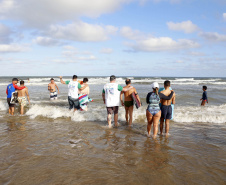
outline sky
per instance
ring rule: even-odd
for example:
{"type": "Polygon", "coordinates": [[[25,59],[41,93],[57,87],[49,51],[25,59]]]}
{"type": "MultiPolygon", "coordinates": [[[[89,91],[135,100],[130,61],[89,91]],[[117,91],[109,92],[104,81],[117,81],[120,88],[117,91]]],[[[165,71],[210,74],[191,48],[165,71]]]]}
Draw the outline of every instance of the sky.
{"type": "Polygon", "coordinates": [[[0,76],[71,76],[75,74],[79,76],[109,76],[113,74],[117,76],[195,77],[226,77],[226,0],[81,0],[0,0],[0,76]]]}

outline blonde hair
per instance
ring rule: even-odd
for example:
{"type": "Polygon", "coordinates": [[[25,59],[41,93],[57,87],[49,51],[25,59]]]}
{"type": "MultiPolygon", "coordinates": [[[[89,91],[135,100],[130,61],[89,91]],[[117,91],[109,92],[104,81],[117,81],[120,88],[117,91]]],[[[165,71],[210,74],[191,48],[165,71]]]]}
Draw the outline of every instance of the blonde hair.
{"type": "Polygon", "coordinates": [[[157,96],[158,94],[159,88],[155,87],[157,88],[153,88],[153,89],[157,96]]]}

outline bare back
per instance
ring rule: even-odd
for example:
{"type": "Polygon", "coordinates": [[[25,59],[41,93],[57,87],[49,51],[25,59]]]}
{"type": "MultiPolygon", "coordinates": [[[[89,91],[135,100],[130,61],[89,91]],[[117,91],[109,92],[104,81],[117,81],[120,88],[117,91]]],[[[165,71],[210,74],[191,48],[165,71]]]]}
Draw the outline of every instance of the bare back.
{"type": "MultiPolygon", "coordinates": [[[[124,93],[124,101],[133,101],[132,96],[133,91],[135,93],[137,93],[136,89],[134,87],[132,88],[127,91],[121,93],[124,93]]],[[[128,88],[133,87],[129,85],[128,85],[123,88],[128,88]]]]}
{"type": "Polygon", "coordinates": [[[21,90],[18,90],[18,97],[24,97],[28,94],[28,90],[27,87],[21,90]]]}
{"type": "MultiPolygon", "coordinates": [[[[171,103],[175,104],[175,92],[173,96],[170,100],[166,100],[162,99],[161,100],[162,105],[167,105],[165,106],[171,105],[171,103]]],[[[161,93],[167,96],[169,96],[171,94],[171,90],[170,89],[166,89],[166,90],[161,91],[161,93]]]]}

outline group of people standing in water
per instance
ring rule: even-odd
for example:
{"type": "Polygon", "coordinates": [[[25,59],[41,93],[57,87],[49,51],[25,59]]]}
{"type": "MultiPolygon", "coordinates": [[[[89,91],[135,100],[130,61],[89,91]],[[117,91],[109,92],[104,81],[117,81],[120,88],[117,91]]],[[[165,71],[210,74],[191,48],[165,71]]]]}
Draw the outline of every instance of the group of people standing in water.
{"type": "MultiPolygon", "coordinates": [[[[147,128],[148,136],[152,135],[151,134],[151,128],[153,124],[153,137],[156,137],[158,130],[158,126],[159,120],[161,120],[160,125],[160,134],[163,134],[164,120],[165,122],[165,133],[168,134],[169,130],[169,121],[172,117],[172,110],[171,103],[175,105],[175,95],[174,91],[170,90],[170,81],[164,81],[164,86],[165,90],[159,92],[159,84],[155,81],[151,86],[152,91],[147,94],[146,101],[148,105],[146,112],[146,115],[148,123],[147,128]],[[160,105],[161,102],[161,107],[160,105]]],[[[130,126],[132,125],[133,109],[133,102],[132,93],[134,93],[139,102],[140,98],[135,88],[131,84],[130,78],[125,80],[126,85],[124,88],[116,83],[116,78],[113,74],[110,78],[110,82],[105,85],[103,89],[102,95],[103,101],[106,105],[107,113],[107,119],[109,127],[111,127],[111,118],[114,113],[114,120],[115,126],[118,126],[118,110],[120,103],[121,99],[121,103],[125,108],[125,116],[127,124],[130,126]],[[124,102],[123,99],[123,94],[124,96],[124,102]],[[119,101],[119,96],[121,97],[119,101]]]]}
{"type": "MultiPolygon", "coordinates": [[[[153,137],[156,137],[158,130],[158,124],[160,120],[160,134],[163,134],[164,121],[165,123],[165,133],[168,134],[169,130],[169,121],[172,116],[172,109],[171,104],[175,104],[175,94],[173,90],[170,90],[170,81],[164,81],[164,90],[159,93],[159,84],[155,81],[151,86],[151,92],[147,93],[146,102],[148,106],[146,110],[147,123],[148,121],[147,128],[148,136],[152,135],[151,134],[151,128],[153,124],[153,137]]],[[[138,94],[136,89],[131,85],[131,79],[125,79],[126,86],[122,87],[122,86],[116,83],[116,78],[113,74],[110,78],[110,82],[104,85],[102,92],[103,101],[106,106],[107,112],[107,118],[108,126],[112,127],[111,120],[112,122],[112,115],[114,115],[114,123],[117,128],[118,124],[118,112],[121,100],[121,105],[125,107],[125,116],[127,124],[130,126],[132,125],[134,103],[132,96],[134,92],[137,99],[141,104],[140,98],[138,94]],[[124,94],[124,100],[122,99],[124,94]]],[[[81,110],[87,110],[87,103],[92,100],[88,97],[89,93],[88,78],[84,78],[83,81],[78,81],[75,74],[70,81],[64,81],[62,77],[60,77],[60,83],[68,85],[68,97],[69,109],[74,109],[74,111],[81,110]]],[[[7,96],[7,100],[9,107],[9,112],[12,116],[14,114],[14,110],[15,104],[11,102],[12,95],[17,89],[18,93],[18,100],[20,105],[22,109],[26,104],[26,100],[25,95],[30,103],[30,101],[27,87],[24,86],[24,81],[20,81],[20,87],[17,86],[18,80],[17,78],[12,78],[12,83],[8,85],[6,90],[7,96]]],[[[50,100],[57,100],[57,89],[59,94],[59,89],[55,82],[53,78],[50,79],[51,82],[48,85],[48,89],[50,93],[50,100]]],[[[20,113],[23,114],[23,111],[20,113]]]]}

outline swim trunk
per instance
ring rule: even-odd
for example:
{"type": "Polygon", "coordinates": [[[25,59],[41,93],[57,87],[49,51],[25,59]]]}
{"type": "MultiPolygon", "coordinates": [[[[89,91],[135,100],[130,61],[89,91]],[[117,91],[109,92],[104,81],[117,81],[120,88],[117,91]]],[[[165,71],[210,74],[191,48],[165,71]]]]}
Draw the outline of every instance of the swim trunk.
{"type": "Polygon", "coordinates": [[[117,114],[118,114],[118,108],[120,107],[116,106],[113,106],[115,107],[106,107],[107,109],[107,114],[114,114],[112,113],[117,114]]]}
{"type": "Polygon", "coordinates": [[[134,106],[133,105],[133,101],[124,101],[125,108],[126,107],[134,106]]]}
{"type": "Polygon", "coordinates": [[[165,106],[167,105],[162,105],[161,108],[161,112],[162,110],[161,114],[161,118],[167,119],[171,119],[172,117],[172,109],[171,105],[165,106]]]}
{"type": "Polygon", "coordinates": [[[7,102],[10,108],[11,107],[15,107],[15,104],[11,104],[11,102],[10,104],[11,98],[7,98],[7,102]]]}
{"type": "Polygon", "coordinates": [[[26,106],[27,102],[26,97],[18,97],[19,104],[22,106],[26,106]]]}
{"type": "Polygon", "coordinates": [[[50,95],[50,100],[57,99],[57,92],[55,91],[56,92],[51,92],[50,95]]]}
{"type": "Polygon", "coordinates": [[[68,96],[69,108],[70,110],[74,108],[75,109],[80,109],[79,100],[79,99],[72,98],[71,96],[68,96]]]}

